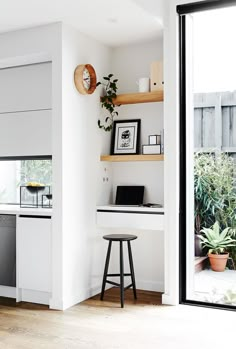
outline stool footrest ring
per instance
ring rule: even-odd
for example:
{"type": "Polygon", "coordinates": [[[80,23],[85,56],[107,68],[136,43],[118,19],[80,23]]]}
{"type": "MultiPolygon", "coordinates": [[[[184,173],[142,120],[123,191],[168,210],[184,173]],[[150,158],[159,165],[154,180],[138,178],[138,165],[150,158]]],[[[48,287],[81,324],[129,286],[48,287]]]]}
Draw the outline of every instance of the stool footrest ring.
{"type": "Polygon", "coordinates": [[[132,287],[134,285],[132,284],[129,285],[124,288],[126,290],[132,287]]]}
{"type": "MultiPolygon", "coordinates": [[[[108,276],[113,277],[120,277],[120,274],[107,274],[107,278],[108,276]]],[[[127,276],[131,276],[131,273],[125,273],[122,275],[127,276]]]]}
{"type": "MultiPolygon", "coordinates": [[[[119,287],[120,287],[120,284],[117,283],[112,281],[107,280],[106,283],[119,287]]],[[[124,290],[126,290],[132,287],[133,286],[132,282],[131,284],[125,287],[124,290]]]]}
{"type": "Polygon", "coordinates": [[[119,287],[120,287],[120,284],[117,283],[112,281],[107,280],[106,283],[119,287]]]}

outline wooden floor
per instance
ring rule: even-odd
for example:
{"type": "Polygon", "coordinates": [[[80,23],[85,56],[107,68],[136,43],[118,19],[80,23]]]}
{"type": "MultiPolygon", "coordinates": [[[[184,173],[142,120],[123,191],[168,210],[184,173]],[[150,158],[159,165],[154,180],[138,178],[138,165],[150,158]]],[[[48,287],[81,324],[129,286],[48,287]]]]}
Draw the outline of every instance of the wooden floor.
{"type": "Polygon", "coordinates": [[[214,342],[214,349],[221,349],[227,345],[235,349],[235,326],[236,314],[232,312],[227,312],[220,310],[212,310],[201,308],[185,306],[172,307],[161,305],[161,295],[153,292],[138,291],[138,301],[133,300],[132,290],[126,290],[125,307],[121,309],[119,303],[119,294],[117,289],[111,289],[105,293],[105,297],[103,302],[96,296],[63,312],[50,310],[46,307],[23,302],[18,304],[8,299],[0,298],[0,348],[7,349],[36,349],[40,348],[53,349],[152,349],[208,349],[214,342]]]}
{"type": "MultiPolygon", "coordinates": [[[[133,293],[132,289],[130,289],[125,291],[125,308],[130,307],[128,306],[136,305],[136,307],[142,307],[146,305],[161,305],[161,300],[162,294],[160,293],[155,292],[138,290],[137,293],[137,300],[134,299],[133,293]]],[[[100,294],[93,297],[82,303],[84,305],[86,305],[96,307],[121,308],[120,307],[120,293],[118,288],[110,288],[112,289],[106,291],[104,297],[104,299],[101,303],[100,298],[100,294]]]]}

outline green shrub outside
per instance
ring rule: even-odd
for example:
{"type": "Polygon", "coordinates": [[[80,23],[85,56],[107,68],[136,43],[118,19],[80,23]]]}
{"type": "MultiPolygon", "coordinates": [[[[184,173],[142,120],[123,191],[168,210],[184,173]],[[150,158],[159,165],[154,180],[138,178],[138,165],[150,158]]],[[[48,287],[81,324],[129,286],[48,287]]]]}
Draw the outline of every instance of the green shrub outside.
{"type": "MultiPolygon", "coordinates": [[[[218,220],[221,230],[230,227],[231,235],[236,236],[236,181],[235,177],[236,173],[236,165],[234,159],[226,153],[203,153],[199,152],[195,154],[194,163],[194,183],[195,205],[195,233],[200,234],[200,230],[204,228],[210,228],[218,220]]],[[[230,252],[232,257],[236,262],[236,248],[232,247],[230,252]]]]}

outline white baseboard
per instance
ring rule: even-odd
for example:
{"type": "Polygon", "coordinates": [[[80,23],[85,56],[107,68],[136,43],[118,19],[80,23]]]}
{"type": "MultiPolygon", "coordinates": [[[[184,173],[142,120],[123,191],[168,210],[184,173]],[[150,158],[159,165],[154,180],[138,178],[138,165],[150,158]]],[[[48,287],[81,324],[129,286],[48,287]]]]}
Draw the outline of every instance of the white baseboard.
{"type": "Polygon", "coordinates": [[[16,298],[16,287],[4,286],[1,285],[0,288],[0,295],[1,297],[16,298]]]}
{"type": "MultiPolygon", "coordinates": [[[[100,293],[101,291],[101,284],[100,284],[98,285],[97,285],[87,289],[81,290],[79,294],[75,295],[72,295],[65,300],[54,300],[52,297],[50,300],[50,309],[57,310],[65,310],[75,305],[84,301],[89,298],[94,296],[100,293]]],[[[106,289],[113,287],[114,286],[107,286],[106,289]]]]}
{"type": "Polygon", "coordinates": [[[162,297],[162,304],[168,305],[172,305],[174,306],[179,305],[179,301],[176,298],[176,297],[171,296],[167,294],[163,294],[162,297]]]}
{"type": "Polygon", "coordinates": [[[52,296],[49,301],[49,308],[53,310],[66,310],[64,309],[63,308],[63,302],[60,298],[60,300],[58,299],[54,299],[52,296]]]}
{"type": "Polygon", "coordinates": [[[136,283],[136,288],[142,290],[158,292],[164,292],[164,283],[162,282],[155,282],[151,281],[137,280],[136,283]]]}
{"type": "Polygon", "coordinates": [[[51,294],[47,292],[36,291],[32,290],[23,289],[19,289],[18,291],[18,295],[17,300],[18,302],[22,301],[34,303],[39,304],[49,305],[49,302],[51,294]]]}
{"type": "MultiPolygon", "coordinates": [[[[18,296],[16,297],[17,293],[17,289],[14,287],[0,286],[0,296],[5,297],[13,298],[17,298],[17,301],[23,301],[41,304],[49,305],[50,309],[61,310],[65,310],[83,301],[100,293],[101,291],[101,284],[82,290],[79,294],[75,295],[71,295],[67,300],[56,300],[50,297],[50,293],[30,290],[22,289],[18,289],[18,296]]],[[[164,286],[163,282],[154,282],[137,280],[136,285],[137,289],[146,290],[150,291],[163,292],[164,286]]],[[[164,304],[176,305],[178,303],[173,303],[173,299],[169,296],[164,294],[162,298],[163,305],[164,304]]],[[[113,287],[109,285],[106,289],[113,287]]]]}
{"type": "MultiPolygon", "coordinates": [[[[65,300],[54,300],[53,297],[50,301],[50,309],[59,310],[65,310],[83,301],[100,293],[101,291],[101,284],[82,290],[80,290],[79,294],[75,295],[74,294],[69,297],[65,300]]],[[[137,280],[136,285],[137,289],[159,292],[163,292],[164,288],[164,283],[162,282],[157,282],[145,281],[137,280]]],[[[105,288],[108,289],[112,287],[114,287],[110,285],[105,288]]]]}

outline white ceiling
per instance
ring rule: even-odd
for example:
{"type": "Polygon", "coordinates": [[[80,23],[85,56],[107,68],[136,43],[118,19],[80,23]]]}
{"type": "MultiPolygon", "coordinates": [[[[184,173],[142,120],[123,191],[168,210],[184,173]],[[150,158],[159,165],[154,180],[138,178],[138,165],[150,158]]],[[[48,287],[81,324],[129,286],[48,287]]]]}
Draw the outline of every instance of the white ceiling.
{"type": "Polygon", "coordinates": [[[141,41],[154,38],[162,35],[164,4],[166,0],[0,0],[0,32],[5,32],[35,26],[61,21],[71,25],[81,31],[110,46],[117,46],[133,42],[141,41]]]}

